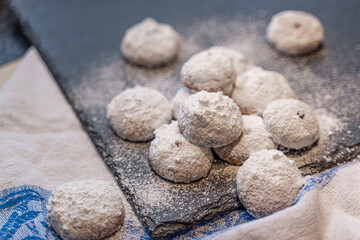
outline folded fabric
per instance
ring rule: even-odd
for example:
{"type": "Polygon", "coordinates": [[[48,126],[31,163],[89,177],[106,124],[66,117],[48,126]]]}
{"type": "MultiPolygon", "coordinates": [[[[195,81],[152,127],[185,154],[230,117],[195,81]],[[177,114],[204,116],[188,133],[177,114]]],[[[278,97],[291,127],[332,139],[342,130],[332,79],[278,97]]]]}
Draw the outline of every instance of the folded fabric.
{"type": "Polygon", "coordinates": [[[100,157],[81,125],[70,105],[62,94],[35,48],[31,48],[25,55],[20,64],[6,84],[0,90],[0,168],[2,172],[0,176],[0,189],[25,184],[38,185],[50,190],[55,189],[58,185],[68,181],[94,179],[114,181],[113,177],[100,157]]]}

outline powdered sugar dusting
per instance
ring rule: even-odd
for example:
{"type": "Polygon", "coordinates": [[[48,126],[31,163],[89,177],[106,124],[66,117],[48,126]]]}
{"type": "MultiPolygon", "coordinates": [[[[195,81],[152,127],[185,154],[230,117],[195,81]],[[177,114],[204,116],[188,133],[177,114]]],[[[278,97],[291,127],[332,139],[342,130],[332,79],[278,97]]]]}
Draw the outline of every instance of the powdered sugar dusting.
{"type": "MultiPolygon", "coordinates": [[[[295,154],[291,152],[287,153],[288,157],[295,160],[296,164],[300,167],[303,174],[313,174],[312,169],[308,170],[308,164],[316,162],[323,164],[325,156],[330,153],[339,141],[347,142],[356,141],[356,137],[360,131],[353,123],[358,119],[358,103],[356,99],[359,94],[360,90],[354,79],[360,79],[360,74],[354,66],[353,71],[344,72],[342,67],[335,63],[353,57],[348,55],[352,50],[348,48],[346,54],[338,54],[336,62],[331,57],[332,52],[326,48],[307,57],[297,58],[285,57],[274,50],[265,41],[265,30],[268,21],[260,20],[264,16],[254,16],[258,19],[234,19],[233,21],[223,22],[213,19],[197,22],[192,22],[192,25],[177,30],[181,35],[183,40],[180,54],[175,62],[162,68],[150,70],[131,65],[122,59],[118,53],[105,57],[102,66],[93,66],[92,70],[79,83],[79,87],[73,90],[82,103],[86,103],[83,107],[91,114],[91,118],[97,118],[92,122],[94,129],[100,129],[106,150],[103,154],[110,154],[115,160],[107,158],[107,162],[111,167],[128,198],[136,202],[133,207],[142,218],[153,211],[164,212],[168,209],[179,212],[183,211],[183,219],[191,212],[202,212],[195,208],[194,201],[203,201],[202,206],[210,204],[209,193],[218,192],[214,187],[217,182],[231,187],[228,192],[236,196],[235,185],[235,178],[238,167],[226,163],[222,161],[215,161],[208,177],[190,184],[173,184],[157,176],[151,169],[145,157],[148,153],[149,143],[130,143],[117,138],[107,124],[105,119],[98,116],[105,116],[105,107],[112,98],[125,88],[140,85],[160,90],[169,100],[183,86],[178,75],[182,65],[191,55],[215,45],[220,45],[230,47],[243,53],[248,62],[262,67],[267,70],[277,71],[286,77],[298,98],[313,107],[316,111],[319,122],[321,135],[317,145],[306,151],[295,154]],[[184,196],[189,196],[194,193],[199,194],[185,202],[184,196]],[[136,167],[142,163],[142,168],[136,167]],[[331,70],[325,66],[332,66],[331,70]]],[[[178,238],[186,239],[186,236],[200,237],[206,229],[221,229],[223,220],[219,219],[213,225],[200,227],[178,238]]],[[[191,216],[196,220],[202,219],[201,214],[191,216]]],[[[353,59],[355,66],[357,60],[353,59]]]]}
{"type": "Polygon", "coordinates": [[[206,177],[212,166],[213,156],[210,148],[202,148],[192,144],[180,133],[178,122],[174,121],[170,124],[167,124],[160,127],[155,131],[155,139],[151,142],[149,150],[149,161],[154,171],[160,176],[171,181],[179,183],[188,183],[206,177]]]}
{"type": "Polygon", "coordinates": [[[119,190],[113,182],[109,182],[96,180],[89,180],[87,181],[80,181],[68,182],[58,186],[56,190],[52,192],[46,207],[48,212],[47,217],[49,223],[60,236],[64,239],[99,239],[109,235],[118,230],[123,222],[124,214],[123,204],[120,199],[119,190]]]}
{"type": "Polygon", "coordinates": [[[262,150],[251,154],[250,156],[240,168],[237,174],[237,192],[240,200],[250,214],[257,218],[267,216],[273,213],[281,210],[294,204],[301,188],[302,188],[304,182],[300,172],[293,161],[290,160],[280,151],[272,149],[270,150],[262,150]]]}
{"type": "Polygon", "coordinates": [[[329,114],[326,109],[318,108],[320,109],[316,109],[316,113],[318,120],[320,128],[321,134],[324,136],[330,137],[334,135],[337,131],[338,132],[342,131],[345,127],[345,126],[342,122],[342,121],[332,114],[329,114]]]}

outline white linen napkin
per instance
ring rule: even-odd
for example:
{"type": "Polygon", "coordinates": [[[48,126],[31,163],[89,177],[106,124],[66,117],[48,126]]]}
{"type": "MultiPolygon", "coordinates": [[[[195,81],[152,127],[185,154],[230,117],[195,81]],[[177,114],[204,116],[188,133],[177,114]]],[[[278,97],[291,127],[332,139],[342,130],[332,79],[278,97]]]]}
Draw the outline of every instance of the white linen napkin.
{"type": "Polygon", "coordinates": [[[0,91],[0,168],[2,172],[0,176],[0,188],[2,189],[23,184],[29,184],[38,185],[47,189],[52,190],[61,183],[77,180],[85,180],[91,178],[102,180],[114,181],[113,176],[99,156],[87,135],[83,130],[77,118],[42,61],[36,50],[32,48],[27,53],[11,78],[0,91]]]}

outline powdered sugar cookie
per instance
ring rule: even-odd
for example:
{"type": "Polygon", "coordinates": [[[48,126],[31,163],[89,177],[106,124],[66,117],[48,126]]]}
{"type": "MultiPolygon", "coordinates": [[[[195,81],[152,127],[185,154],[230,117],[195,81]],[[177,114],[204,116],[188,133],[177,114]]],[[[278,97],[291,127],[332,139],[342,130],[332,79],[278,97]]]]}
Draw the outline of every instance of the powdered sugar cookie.
{"type": "Polygon", "coordinates": [[[265,126],[261,117],[254,115],[243,115],[243,125],[244,129],[242,134],[239,139],[228,145],[218,148],[213,149],[219,157],[224,160],[232,164],[236,164],[241,165],[249,157],[251,153],[261,150],[277,149],[277,146],[272,140],[269,133],[266,131],[265,126]]]}
{"type": "Polygon", "coordinates": [[[251,115],[252,114],[261,115],[269,103],[275,100],[285,98],[293,98],[294,94],[287,80],[284,76],[279,73],[271,71],[267,71],[260,68],[260,67],[250,69],[243,74],[237,77],[234,90],[231,97],[239,106],[243,114],[251,115]]]}
{"type": "Polygon", "coordinates": [[[178,91],[174,97],[173,98],[171,104],[172,102],[173,118],[176,119],[177,119],[178,115],[178,112],[180,107],[184,102],[191,94],[189,90],[185,88],[183,88],[179,90],[178,91]]]}
{"type": "Polygon", "coordinates": [[[149,157],[150,163],[155,172],[164,178],[177,183],[187,183],[206,177],[211,168],[213,158],[212,153],[210,148],[199,147],[190,143],[180,132],[177,121],[174,121],[170,124],[164,125],[155,131],[155,138],[151,143],[149,151],[149,157]]]}
{"type": "Polygon", "coordinates": [[[146,67],[157,67],[167,63],[174,59],[178,52],[180,47],[180,36],[172,27],[166,24],[157,23],[153,18],[147,18],[128,29],[126,32],[121,44],[121,50],[126,59],[138,65],[146,67]]]}
{"type": "Polygon", "coordinates": [[[231,48],[220,46],[215,46],[211,48],[208,50],[222,51],[223,53],[231,58],[233,63],[233,66],[237,75],[239,75],[246,71],[249,67],[243,54],[242,53],[231,48]]]}
{"type": "Polygon", "coordinates": [[[101,239],[119,230],[124,218],[124,209],[121,200],[120,189],[112,183],[104,181],[93,180],[91,181],[80,181],[65,183],[52,192],[51,196],[48,201],[47,208],[48,212],[47,214],[48,222],[61,237],[63,239],[75,240],[80,239],[101,239]]]}
{"type": "Polygon", "coordinates": [[[250,156],[239,169],[237,175],[237,191],[240,201],[249,213],[256,218],[263,217],[284,209],[294,204],[301,188],[303,185],[303,179],[301,174],[295,163],[284,155],[281,151],[275,150],[262,150],[251,154],[250,156]]]}
{"type": "Polygon", "coordinates": [[[242,116],[239,107],[228,97],[220,93],[212,93],[204,91],[201,91],[190,96],[179,109],[178,122],[181,133],[192,143],[199,146],[208,147],[220,147],[229,144],[239,138],[242,132],[242,116]]]}
{"type": "Polygon", "coordinates": [[[273,16],[267,28],[267,37],[270,43],[272,43],[278,50],[288,54],[295,55],[304,54],[312,51],[317,49],[321,45],[324,40],[324,29],[319,19],[313,15],[302,11],[297,11],[290,10],[286,11],[283,11],[273,16]]]}
{"type": "Polygon", "coordinates": [[[263,114],[265,126],[267,130],[271,135],[274,141],[279,144],[288,148],[295,149],[299,149],[310,146],[318,140],[319,136],[319,127],[317,118],[315,113],[311,107],[303,102],[293,99],[280,99],[269,104],[263,114]]]}
{"type": "Polygon", "coordinates": [[[185,86],[191,90],[195,91],[199,91],[203,90],[211,92],[216,92],[221,91],[227,95],[231,94],[236,76],[236,72],[234,68],[232,59],[229,55],[224,53],[224,51],[216,48],[212,48],[201,52],[192,56],[181,68],[181,78],[185,86]]]}
{"type": "Polygon", "coordinates": [[[170,122],[172,117],[172,110],[171,105],[164,95],[157,91],[152,89],[137,86],[134,88],[126,89],[114,98],[107,107],[107,115],[114,130],[121,138],[133,141],[146,141],[154,138],[154,131],[162,125],[170,122]]]}

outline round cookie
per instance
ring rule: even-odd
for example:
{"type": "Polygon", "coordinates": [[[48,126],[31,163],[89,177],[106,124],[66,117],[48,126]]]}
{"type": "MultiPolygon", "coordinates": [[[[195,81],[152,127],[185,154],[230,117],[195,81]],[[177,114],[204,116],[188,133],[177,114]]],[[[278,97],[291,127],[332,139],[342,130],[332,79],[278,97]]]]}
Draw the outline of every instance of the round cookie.
{"type": "Polygon", "coordinates": [[[163,65],[169,62],[175,58],[180,48],[180,36],[170,25],[158,23],[153,18],[147,18],[127,30],[121,43],[121,50],[126,59],[138,65],[151,68],[163,65]]]}
{"type": "Polygon", "coordinates": [[[232,59],[220,49],[215,48],[206,50],[194,55],[182,66],[181,71],[181,78],[185,86],[189,89],[195,91],[199,91],[203,90],[211,92],[216,92],[221,91],[227,95],[231,94],[236,77],[236,73],[233,64],[232,59]]]}
{"type": "Polygon", "coordinates": [[[211,168],[213,159],[212,153],[210,148],[199,147],[190,143],[180,132],[177,121],[173,121],[171,124],[163,125],[155,131],[155,138],[151,143],[149,151],[149,158],[151,166],[157,174],[166,179],[178,183],[187,183],[206,177],[211,168]]]}
{"type": "Polygon", "coordinates": [[[109,119],[113,129],[121,138],[133,141],[147,141],[154,138],[154,130],[162,125],[170,122],[172,118],[172,110],[171,105],[164,95],[153,89],[136,86],[136,87],[128,89],[122,92],[114,98],[107,107],[107,116],[109,119]]]}
{"type": "Polygon", "coordinates": [[[121,200],[120,190],[113,183],[104,181],[93,180],[91,181],[81,181],[69,182],[61,185],[56,190],[52,192],[47,205],[47,218],[49,223],[62,239],[76,240],[85,239],[101,239],[119,230],[124,218],[124,209],[121,200]]]}
{"type": "Polygon", "coordinates": [[[231,97],[239,106],[243,114],[250,115],[252,114],[261,115],[269,103],[275,100],[285,98],[293,98],[294,94],[287,80],[284,76],[279,73],[271,71],[266,71],[259,67],[250,69],[243,74],[237,77],[234,90],[231,97]]]}
{"type": "Polygon", "coordinates": [[[270,43],[274,45],[276,49],[282,52],[292,55],[299,55],[308,53],[317,49],[321,45],[324,40],[324,29],[319,19],[313,15],[302,11],[286,10],[288,11],[283,11],[273,16],[267,28],[267,37],[270,43]]]}
{"type": "Polygon", "coordinates": [[[214,148],[215,153],[222,159],[230,163],[239,165],[243,164],[250,154],[257,151],[262,150],[276,149],[277,146],[272,140],[269,133],[266,131],[265,126],[261,117],[254,115],[243,115],[243,125],[244,129],[242,134],[239,139],[228,145],[218,148],[214,148]]]}
{"type": "Polygon", "coordinates": [[[173,98],[171,103],[172,103],[173,118],[176,119],[177,119],[178,115],[178,112],[180,107],[184,102],[191,94],[189,90],[185,88],[181,88],[183,89],[178,90],[176,94],[173,98]]]}
{"type": "Polygon", "coordinates": [[[209,50],[221,51],[226,55],[232,59],[233,65],[234,68],[237,75],[239,75],[248,70],[249,67],[243,54],[240,52],[230,48],[222,46],[213,46],[215,47],[211,47],[209,50]]]}
{"type": "Polygon", "coordinates": [[[294,162],[286,157],[281,151],[275,150],[263,150],[252,153],[250,156],[239,169],[236,178],[237,193],[240,200],[243,205],[250,214],[256,218],[264,217],[288,207],[295,203],[300,190],[303,185],[303,179],[301,174],[294,162]]]}
{"type": "Polygon", "coordinates": [[[213,148],[227,145],[239,138],[242,132],[242,116],[239,107],[228,97],[219,92],[215,93],[201,91],[190,96],[179,109],[178,122],[181,133],[193,144],[204,147],[211,147],[213,148]]]}
{"type": "Polygon", "coordinates": [[[264,122],[267,130],[271,135],[274,141],[275,142],[285,147],[298,150],[299,149],[310,146],[318,140],[319,136],[319,124],[315,113],[311,107],[303,102],[293,99],[282,99],[271,102],[263,113],[264,122]]]}

